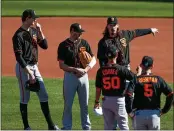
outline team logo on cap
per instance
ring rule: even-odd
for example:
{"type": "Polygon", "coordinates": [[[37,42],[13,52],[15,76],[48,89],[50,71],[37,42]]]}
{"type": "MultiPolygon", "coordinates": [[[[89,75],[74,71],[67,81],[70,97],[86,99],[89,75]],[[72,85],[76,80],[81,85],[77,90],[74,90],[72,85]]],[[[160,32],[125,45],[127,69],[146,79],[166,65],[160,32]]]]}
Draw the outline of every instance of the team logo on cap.
{"type": "Polygon", "coordinates": [[[114,20],[113,16],[111,19],[112,23],[114,20]]]}
{"type": "Polygon", "coordinates": [[[35,11],[33,11],[34,15],[36,15],[35,11]]]}
{"type": "Polygon", "coordinates": [[[80,30],[81,29],[81,25],[79,25],[80,30]]]}

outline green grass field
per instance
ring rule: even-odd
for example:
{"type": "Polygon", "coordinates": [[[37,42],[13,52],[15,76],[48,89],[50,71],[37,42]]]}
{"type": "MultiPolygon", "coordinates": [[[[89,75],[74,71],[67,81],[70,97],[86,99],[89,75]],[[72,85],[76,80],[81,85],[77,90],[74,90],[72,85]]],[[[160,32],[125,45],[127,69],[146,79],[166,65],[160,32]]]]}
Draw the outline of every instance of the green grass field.
{"type": "Polygon", "coordinates": [[[31,8],[35,10],[38,15],[43,16],[82,16],[89,17],[87,16],[99,17],[108,16],[129,17],[173,17],[173,3],[171,2],[165,2],[167,3],[161,2],[128,2],[122,1],[124,2],[108,1],[90,1],[86,2],[82,1],[41,1],[43,2],[37,1],[22,1],[24,2],[18,1],[2,1],[2,6],[1,4],[2,10],[2,16],[21,16],[21,13],[27,8],[31,8]]]}
{"type": "MultiPolygon", "coordinates": [[[[14,77],[2,77],[1,82],[2,82],[1,89],[1,129],[4,130],[14,130],[14,129],[18,130],[23,129],[22,123],[19,110],[19,91],[17,81],[18,80],[14,77]]],[[[62,79],[44,79],[45,83],[49,96],[49,101],[51,113],[53,119],[55,123],[62,127],[61,118],[62,118],[63,108],[62,84],[62,79]]],[[[32,128],[32,129],[36,130],[40,129],[41,130],[47,129],[47,125],[40,108],[40,105],[37,97],[35,93],[31,93],[30,101],[28,106],[29,114],[29,122],[32,128]]],[[[93,106],[95,98],[95,89],[94,82],[92,79],[90,82],[90,90],[89,109],[89,113],[92,125],[92,129],[95,130],[102,130],[103,128],[103,117],[96,116],[93,112],[93,106]]],[[[161,117],[161,129],[164,130],[172,130],[173,128],[173,106],[170,111],[166,114],[161,117]]],[[[73,129],[77,130],[81,129],[79,108],[78,99],[77,94],[73,105],[73,129]]],[[[162,107],[163,105],[165,100],[163,95],[162,100],[162,107]]],[[[131,122],[129,119],[129,123],[132,123],[131,122]]],[[[171,87],[173,86],[172,84],[171,87]]]]}

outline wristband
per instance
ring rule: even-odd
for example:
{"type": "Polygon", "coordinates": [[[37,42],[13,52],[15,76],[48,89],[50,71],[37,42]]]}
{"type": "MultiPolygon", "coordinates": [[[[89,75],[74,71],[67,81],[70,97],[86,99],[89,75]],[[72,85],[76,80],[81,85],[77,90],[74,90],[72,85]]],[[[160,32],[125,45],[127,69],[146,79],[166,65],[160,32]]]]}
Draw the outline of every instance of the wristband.
{"type": "Polygon", "coordinates": [[[98,104],[100,102],[96,100],[95,99],[95,103],[98,104]]]}

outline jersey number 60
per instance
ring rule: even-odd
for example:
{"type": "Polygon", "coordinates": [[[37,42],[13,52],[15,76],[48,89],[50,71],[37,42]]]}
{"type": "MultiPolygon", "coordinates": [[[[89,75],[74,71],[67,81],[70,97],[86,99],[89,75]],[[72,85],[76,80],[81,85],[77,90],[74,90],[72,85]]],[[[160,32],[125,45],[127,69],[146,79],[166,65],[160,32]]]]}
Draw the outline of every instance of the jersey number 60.
{"type": "Polygon", "coordinates": [[[120,87],[120,78],[116,76],[112,77],[105,77],[103,78],[103,82],[104,86],[103,84],[104,89],[108,90],[112,88],[113,89],[119,89],[120,87]]]}

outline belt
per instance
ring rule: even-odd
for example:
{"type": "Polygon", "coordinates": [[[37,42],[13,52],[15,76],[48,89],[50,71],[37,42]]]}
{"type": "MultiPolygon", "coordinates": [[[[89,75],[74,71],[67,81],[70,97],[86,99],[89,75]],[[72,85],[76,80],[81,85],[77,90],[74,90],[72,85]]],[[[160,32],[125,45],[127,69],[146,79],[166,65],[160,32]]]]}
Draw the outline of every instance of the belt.
{"type": "Polygon", "coordinates": [[[34,65],[38,63],[36,62],[30,62],[27,64],[32,65],[34,65]]]}
{"type": "Polygon", "coordinates": [[[66,71],[67,73],[76,74],[76,72],[66,71]]]}
{"type": "Polygon", "coordinates": [[[159,108],[144,108],[140,109],[142,108],[138,108],[135,110],[159,110],[159,108]]]}

